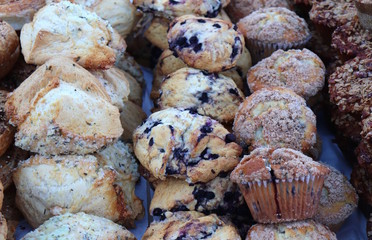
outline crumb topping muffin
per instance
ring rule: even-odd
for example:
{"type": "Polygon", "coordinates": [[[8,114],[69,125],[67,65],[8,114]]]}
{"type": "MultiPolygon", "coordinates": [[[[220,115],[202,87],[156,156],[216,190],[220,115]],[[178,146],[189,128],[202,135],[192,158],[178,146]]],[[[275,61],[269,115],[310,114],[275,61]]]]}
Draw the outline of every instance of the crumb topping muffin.
{"type": "Polygon", "coordinates": [[[350,180],[352,184],[355,188],[361,200],[363,200],[370,205],[372,205],[372,184],[371,171],[364,166],[359,166],[361,165],[355,164],[353,168],[351,175],[351,179],[350,180]]]}
{"type": "Polygon", "coordinates": [[[307,154],[316,142],[316,118],[314,113],[306,105],[305,100],[289,89],[279,88],[265,88],[255,92],[250,96],[241,104],[235,117],[233,130],[239,142],[244,145],[248,145],[251,150],[260,147],[269,146],[275,148],[285,147],[295,149],[307,154]]]}
{"type": "Polygon", "coordinates": [[[157,103],[159,109],[163,109],[171,107],[186,109],[192,109],[201,115],[208,116],[221,122],[232,122],[240,104],[243,100],[244,96],[240,89],[236,85],[233,80],[220,74],[214,73],[212,74],[201,70],[190,68],[182,68],[167,76],[163,81],[160,88],[160,96],[157,103]]]}
{"type": "Polygon", "coordinates": [[[275,52],[269,57],[264,59],[251,68],[247,77],[248,85],[252,93],[253,92],[266,87],[280,87],[289,88],[297,94],[307,99],[315,95],[323,88],[325,79],[325,67],[321,59],[314,53],[307,49],[301,50],[289,50],[287,51],[279,50],[275,52]]]}
{"type": "Polygon", "coordinates": [[[372,107],[371,105],[365,109],[362,115],[362,130],[361,135],[366,139],[368,139],[372,140],[372,107]]]}
{"type": "Polygon", "coordinates": [[[355,3],[357,9],[357,13],[361,23],[363,27],[370,30],[371,32],[372,28],[372,2],[369,0],[356,0],[355,3]]]}
{"type": "Polygon", "coordinates": [[[253,226],[248,232],[246,240],[267,239],[277,240],[286,239],[298,240],[309,239],[335,240],[336,240],[336,234],[331,231],[326,227],[312,220],[307,220],[305,221],[293,222],[289,223],[271,224],[272,225],[257,224],[253,226]]]}

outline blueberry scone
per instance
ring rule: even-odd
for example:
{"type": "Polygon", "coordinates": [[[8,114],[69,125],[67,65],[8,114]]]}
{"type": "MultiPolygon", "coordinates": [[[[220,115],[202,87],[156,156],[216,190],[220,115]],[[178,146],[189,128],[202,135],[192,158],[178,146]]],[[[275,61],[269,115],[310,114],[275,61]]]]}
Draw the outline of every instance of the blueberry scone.
{"type": "Polygon", "coordinates": [[[143,209],[141,200],[134,195],[134,185],[139,176],[137,172],[137,166],[134,159],[123,146],[115,145],[94,156],[90,155],[82,156],[70,155],[50,157],[45,157],[38,155],[32,157],[25,161],[21,162],[14,172],[13,177],[14,182],[17,189],[16,200],[17,206],[21,211],[30,225],[34,227],[38,226],[51,217],[69,212],[72,213],[83,212],[107,218],[130,227],[134,227],[134,220],[143,216],[143,209]]]}
{"type": "Polygon", "coordinates": [[[60,154],[86,154],[94,152],[116,140],[123,132],[120,121],[120,116],[118,108],[111,104],[109,96],[99,80],[86,70],[67,58],[53,58],[40,67],[11,94],[6,103],[6,110],[12,124],[17,127],[15,145],[23,149],[41,154],[55,155],[60,154]]]}
{"type": "Polygon", "coordinates": [[[153,198],[152,197],[150,208],[150,213],[155,216],[160,216],[167,211],[175,212],[180,211],[198,211],[206,214],[215,213],[219,215],[232,214],[241,214],[246,213],[249,211],[243,197],[237,185],[230,180],[230,174],[228,173],[222,172],[214,179],[206,183],[200,183],[190,184],[183,180],[171,178],[159,182],[156,186],[153,198]]]}
{"type": "Polygon", "coordinates": [[[166,218],[152,223],[146,231],[142,239],[145,240],[153,240],[162,239],[166,240],[177,239],[216,239],[237,240],[241,239],[236,228],[231,225],[227,224],[214,214],[206,216],[202,213],[192,212],[180,212],[172,213],[168,212],[164,214],[166,218]]]}
{"type": "Polygon", "coordinates": [[[305,100],[289,89],[279,88],[265,88],[255,92],[250,96],[241,104],[235,117],[233,130],[236,135],[239,142],[244,145],[248,145],[251,150],[260,147],[265,147],[269,146],[275,148],[283,148],[281,147],[291,148],[309,154],[316,142],[316,116],[306,105],[305,100]]]}
{"type": "Polygon", "coordinates": [[[186,0],[182,1],[174,0],[134,0],[133,3],[138,9],[144,12],[149,12],[153,13],[157,16],[161,16],[170,18],[173,17],[177,17],[189,14],[208,17],[212,18],[216,17],[219,13],[222,7],[222,5],[230,1],[212,0],[186,0]]]}
{"type": "Polygon", "coordinates": [[[192,109],[198,113],[198,114],[208,116],[223,123],[228,123],[233,121],[236,113],[240,104],[244,99],[244,95],[236,85],[233,80],[220,74],[214,73],[209,73],[201,70],[190,68],[182,68],[167,76],[163,81],[160,88],[160,96],[157,102],[157,107],[160,109],[170,108],[171,107],[185,109],[192,109]]]}
{"type": "Polygon", "coordinates": [[[242,34],[238,31],[236,26],[232,23],[217,19],[212,19],[187,15],[175,19],[171,22],[167,36],[170,49],[185,62],[188,66],[213,72],[220,72],[231,68],[235,66],[237,61],[242,53],[244,45],[244,39],[242,34]]]}
{"type": "Polygon", "coordinates": [[[240,155],[242,151],[241,147],[235,142],[235,136],[229,132],[218,122],[208,117],[202,116],[190,110],[180,110],[173,108],[169,108],[152,114],[141,126],[136,129],[133,136],[134,150],[137,157],[143,166],[156,178],[163,180],[168,176],[184,179],[192,183],[199,182],[207,182],[213,179],[221,172],[226,172],[231,170],[238,164],[240,155]]]}
{"type": "Polygon", "coordinates": [[[76,214],[67,213],[59,216],[55,216],[33,231],[25,235],[21,240],[53,239],[84,239],[107,240],[136,240],[135,236],[123,227],[107,219],[87,214],[81,212],[76,214]]]}
{"type": "Polygon", "coordinates": [[[54,56],[63,56],[72,59],[84,67],[92,69],[107,69],[114,65],[117,57],[123,54],[126,48],[126,44],[122,37],[111,26],[108,22],[99,17],[96,13],[90,12],[80,5],[74,4],[67,1],[63,1],[59,3],[52,3],[39,10],[35,15],[32,22],[24,25],[21,32],[21,42],[22,52],[27,63],[41,65],[54,56]]]}

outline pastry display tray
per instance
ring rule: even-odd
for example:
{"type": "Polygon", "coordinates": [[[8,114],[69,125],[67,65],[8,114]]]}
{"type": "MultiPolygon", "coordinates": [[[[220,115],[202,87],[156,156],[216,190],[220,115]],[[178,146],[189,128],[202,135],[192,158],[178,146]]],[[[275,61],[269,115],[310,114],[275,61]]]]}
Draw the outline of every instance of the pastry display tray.
{"type": "MultiPolygon", "coordinates": [[[[318,112],[316,112],[317,118],[317,129],[322,141],[322,151],[320,157],[320,161],[329,164],[337,169],[349,178],[352,170],[351,163],[344,156],[334,141],[335,137],[330,129],[323,109],[318,112]]],[[[353,213],[344,223],[341,229],[336,233],[339,240],[362,240],[367,239],[366,230],[366,218],[360,209],[356,209],[353,213]]],[[[136,187],[136,195],[143,200],[143,203],[145,207],[145,217],[141,220],[136,222],[136,229],[128,229],[140,240],[150,222],[151,223],[152,219],[148,212],[151,198],[153,193],[145,179],[141,177],[140,181],[136,187]]],[[[152,71],[149,69],[142,68],[146,82],[146,88],[143,93],[143,108],[147,115],[151,114],[152,103],[149,97],[151,91],[152,71]]],[[[18,240],[28,232],[32,230],[25,220],[18,225],[15,235],[15,239],[18,240]]]]}

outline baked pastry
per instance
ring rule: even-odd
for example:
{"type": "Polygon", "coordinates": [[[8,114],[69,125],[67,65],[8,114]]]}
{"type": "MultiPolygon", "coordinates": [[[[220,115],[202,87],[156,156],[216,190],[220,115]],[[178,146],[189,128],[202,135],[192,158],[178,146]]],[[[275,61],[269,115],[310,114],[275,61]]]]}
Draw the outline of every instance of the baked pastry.
{"type": "Polygon", "coordinates": [[[190,68],[182,68],[167,76],[162,82],[160,89],[160,96],[157,102],[158,109],[165,109],[171,107],[185,109],[192,109],[201,115],[205,115],[217,120],[222,123],[232,123],[240,104],[244,100],[244,95],[236,85],[232,79],[226,77],[221,74],[213,73],[209,73],[201,70],[190,68]]]}
{"type": "Polygon", "coordinates": [[[244,197],[254,219],[260,223],[273,223],[303,220],[311,218],[315,215],[320,198],[325,177],[329,174],[330,170],[326,167],[315,161],[298,151],[285,148],[272,149],[268,148],[257,148],[250,153],[250,155],[244,157],[235,169],[231,172],[231,180],[237,183],[244,197]]]}
{"type": "Polygon", "coordinates": [[[220,11],[223,5],[226,5],[231,1],[227,0],[193,0],[179,1],[181,2],[170,0],[134,0],[133,3],[138,9],[144,12],[150,12],[157,16],[161,16],[170,18],[173,17],[177,17],[190,14],[212,18],[216,17],[220,11]]]}
{"type": "Polygon", "coordinates": [[[278,50],[269,57],[264,59],[250,69],[247,80],[250,91],[253,92],[262,88],[273,87],[281,87],[290,89],[300,96],[307,100],[320,92],[324,85],[325,77],[325,67],[322,61],[319,57],[309,50],[304,49],[302,50],[287,50],[289,51],[278,50]]]}
{"type": "Polygon", "coordinates": [[[226,172],[233,169],[239,163],[239,156],[242,151],[241,147],[235,142],[235,136],[229,132],[218,122],[208,117],[202,116],[187,110],[180,110],[173,108],[169,108],[164,110],[154,113],[140,126],[135,131],[133,135],[134,149],[136,156],[143,166],[156,178],[164,180],[168,177],[174,177],[186,180],[191,183],[202,182],[207,182],[213,179],[221,172],[226,172]]]}
{"type": "Polygon", "coordinates": [[[128,100],[136,104],[141,107],[142,105],[142,88],[139,82],[132,76],[128,73],[127,72],[123,72],[124,75],[129,84],[130,92],[128,98],[128,100]]]}
{"type": "Polygon", "coordinates": [[[237,22],[242,18],[261,8],[276,7],[281,7],[288,8],[289,10],[289,5],[287,0],[235,0],[231,0],[230,4],[226,7],[226,10],[228,14],[233,21],[233,22],[237,22]]]}
{"type": "Polygon", "coordinates": [[[245,37],[247,46],[252,56],[254,64],[262,59],[271,55],[275,51],[279,49],[288,50],[286,49],[303,48],[311,37],[309,29],[304,19],[297,16],[296,13],[281,7],[272,7],[270,8],[263,8],[255,11],[240,20],[237,24],[239,29],[245,37]]]}
{"type": "Polygon", "coordinates": [[[0,212],[0,239],[3,240],[8,239],[7,236],[7,230],[8,232],[7,224],[6,220],[2,214],[0,212]]]}
{"type": "Polygon", "coordinates": [[[141,66],[136,62],[132,56],[131,56],[126,52],[119,58],[117,58],[115,65],[117,67],[131,75],[141,86],[142,87],[146,86],[145,85],[145,82],[142,70],[141,71],[141,66]]]}
{"type": "Polygon", "coordinates": [[[13,142],[15,130],[14,129],[8,122],[8,121],[5,110],[5,104],[7,99],[8,93],[8,92],[1,90],[0,91],[0,157],[4,154],[12,143],[13,142]]]}
{"type": "Polygon", "coordinates": [[[331,231],[326,227],[312,220],[307,220],[305,221],[293,222],[289,223],[271,224],[272,225],[256,224],[250,229],[247,234],[246,240],[265,239],[279,240],[280,239],[290,239],[297,240],[308,239],[331,240],[337,240],[336,234],[331,231]]]}
{"type": "Polygon", "coordinates": [[[24,220],[24,218],[20,211],[17,208],[15,202],[16,190],[14,186],[13,184],[11,187],[7,189],[4,193],[4,198],[3,205],[1,209],[1,212],[6,220],[7,233],[7,237],[3,239],[11,240],[15,240],[15,236],[14,235],[18,226],[20,222],[24,220]]]}
{"type": "Polygon", "coordinates": [[[306,105],[305,100],[289,89],[279,88],[266,88],[254,92],[251,96],[247,97],[244,102],[240,105],[239,109],[235,117],[233,129],[239,143],[249,146],[250,150],[260,147],[269,146],[273,148],[278,148],[283,147],[290,148],[301,151],[307,155],[311,152],[316,142],[316,116],[306,105]]]}
{"type": "Polygon", "coordinates": [[[136,166],[131,158],[127,156],[125,158],[115,157],[115,153],[122,154],[117,147],[112,150],[107,150],[108,152],[97,155],[97,158],[91,155],[81,156],[71,155],[50,157],[45,157],[38,155],[33,156],[26,161],[21,162],[13,174],[13,179],[17,189],[16,202],[18,208],[23,214],[30,225],[35,228],[53,216],[63,214],[68,212],[72,213],[83,212],[103,217],[130,227],[134,227],[134,219],[142,216],[143,208],[139,199],[134,194],[134,183],[137,176],[132,174],[136,172],[136,166]]]}
{"type": "Polygon", "coordinates": [[[242,54],[244,43],[244,39],[242,35],[234,24],[218,19],[212,19],[188,15],[186,15],[175,19],[171,22],[167,36],[170,49],[185,62],[188,66],[212,72],[220,72],[231,68],[235,66],[237,61],[242,54]]]}
{"type": "Polygon", "coordinates": [[[365,109],[362,114],[362,129],[361,134],[365,139],[372,140],[372,105],[371,105],[365,109]]]}
{"type": "Polygon", "coordinates": [[[47,239],[51,238],[64,239],[85,239],[108,240],[124,239],[127,240],[136,240],[135,236],[123,227],[107,219],[87,214],[81,212],[76,214],[65,213],[65,214],[51,218],[42,225],[33,231],[25,235],[22,239],[26,240],[47,239]]]}
{"type": "MultiPolygon", "coordinates": [[[[0,79],[1,79],[10,72],[10,71],[18,59],[20,52],[19,39],[17,34],[10,24],[2,20],[0,20],[0,34],[1,32],[0,39],[0,79]]],[[[1,4],[0,7],[1,9],[1,4]]]]}
{"type": "Polygon", "coordinates": [[[80,5],[74,4],[67,1],[63,1],[59,3],[52,3],[39,10],[31,23],[25,24],[21,32],[21,42],[22,52],[27,63],[41,65],[53,57],[58,56],[63,56],[72,59],[85,68],[94,69],[107,69],[114,65],[116,58],[124,53],[126,47],[126,43],[117,32],[113,29],[109,23],[98,16],[94,13],[90,12],[80,5]]]}
{"type": "Polygon", "coordinates": [[[170,21],[169,19],[160,17],[154,17],[150,24],[144,33],[144,37],[155,46],[161,49],[161,50],[165,50],[169,48],[169,46],[167,40],[167,32],[170,21]]]}
{"type": "Polygon", "coordinates": [[[124,104],[124,108],[122,110],[120,114],[120,119],[122,126],[123,130],[124,129],[123,133],[120,138],[124,141],[127,142],[131,142],[132,140],[134,130],[144,121],[147,117],[146,113],[143,111],[141,107],[134,103],[130,101],[129,101],[124,104]]]}
{"type": "Polygon", "coordinates": [[[156,185],[154,195],[151,201],[150,210],[150,215],[159,216],[168,211],[174,212],[181,211],[197,211],[206,214],[214,213],[220,215],[232,214],[237,215],[243,215],[244,213],[248,213],[248,210],[242,194],[236,184],[230,181],[230,173],[222,172],[216,178],[206,183],[189,184],[185,181],[181,179],[176,179],[172,178],[161,181],[156,185]]]}
{"type": "Polygon", "coordinates": [[[363,27],[370,30],[371,32],[372,28],[372,2],[369,0],[358,0],[354,2],[357,9],[357,13],[361,23],[363,27]]]}
{"type": "MultiPolygon", "coordinates": [[[[367,204],[371,206],[372,204],[372,184],[371,171],[370,164],[362,166],[358,164],[355,164],[352,171],[350,181],[351,183],[354,187],[360,199],[367,203],[367,204]]],[[[369,152],[369,159],[371,162],[371,152],[369,152]]],[[[367,149],[362,149],[365,150],[369,150],[367,149]]]]}
{"type": "Polygon", "coordinates": [[[166,240],[175,239],[216,239],[237,240],[241,239],[236,228],[224,222],[214,214],[206,216],[203,214],[196,212],[179,212],[173,213],[167,212],[165,214],[166,218],[162,220],[153,222],[146,231],[142,238],[144,240],[149,240],[162,239],[166,240]]]}
{"type": "Polygon", "coordinates": [[[21,30],[24,24],[31,22],[34,15],[37,11],[45,5],[46,1],[44,0],[4,0],[6,1],[1,1],[0,6],[0,19],[7,22],[17,31],[21,30]]]}
{"type": "Polygon", "coordinates": [[[68,154],[86,154],[94,152],[112,142],[122,135],[122,130],[118,108],[110,104],[110,98],[104,88],[96,78],[86,70],[67,58],[53,58],[40,67],[13,92],[6,103],[6,110],[12,124],[18,128],[16,135],[15,145],[23,149],[45,155],[68,154]]]}
{"type": "Polygon", "coordinates": [[[355,190],[345,176],[337,170],[330,166],[326,166],[331,170],[329,174],[325,179],[323,188],[321,194],[318,209],[314,217],[314,220],[329,227],[332,231],[337,232],[340,227],[341,227],[343,222],[349,217],[357,206],[358,202],[358,196],[355,190]]]}

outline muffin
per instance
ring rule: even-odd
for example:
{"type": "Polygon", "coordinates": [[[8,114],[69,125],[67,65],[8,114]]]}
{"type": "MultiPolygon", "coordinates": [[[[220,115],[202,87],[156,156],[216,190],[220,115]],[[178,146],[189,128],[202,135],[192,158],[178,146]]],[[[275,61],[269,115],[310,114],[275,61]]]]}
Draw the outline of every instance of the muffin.
{"type": "Polygon", "coordinates": [[[291,149],[281,148],[275,150],[268,148],[259,148],[252,151],[250,155],[244,157],[231,174],[231,180],[237,183],[255,220],[260,223],[274,223],[303,220],[308,218],[312,218],[316,213],[322,190],[324,180],[330,170],[326,167],[314,161],[310,158],[300,152],[291,149]]]}
{"type": "Polygon", "coordinates": [[[2,20],[0,20],[0,34],[1,32],[0,41],[0,80],[10,72],[14,65],[17,61],[20,53],[20,48],[19,39],[17,34],[11,25],[10,25],[6,22],[2,20]]]}
{"type": "Polygon", "coordinates": [[[0,157],[4,154],[12,143],[14,139],[15,129],[8,123],[8,119],[6,115],[5,107],[6,99],[7,101],[8,92],[1,90],[0,91],[0,157]]]}
{"type": "MultiPolygon", "coordinates": [[[[371,167],[369,166],[367,167],[356,164],[353,168],[350,181],[356,190],[360,199],[361,200],[366,203],[370,206],[372,206],[372,188],[371,167]]],[[[372,155],[368,155],[369,157],[372,155]]]]}
{"type": "Polygon", "coordinates": [[[59,239],[85,239],[108,240],[124,239],[131,240],[135,240],[135,236],[123,227],[107,219],[83,213],[74,214],[66,213],[59,216],[55,216],[33,231],[26,234],[22,239],[25,240],[48,239],[54,238],[59,239]]]}
{"type": "Polygon", "coordinates": [[[281,88],[265,88],[255,92],[250,96],[241,104],[235,117],[233,129],[239,143],[245,146],[249,146],[249,151],[259,147],[264,147],[269,146],[273,148],[278,148],[283,147],[290,148],[304,152],[306,154],[310,154],[316,143],[316,115],[307,107],[304,99],[297,95],[292,90],[281,88]]]}
{"type": "Polygon", "coordinates": [[[261,8],[276,7],[281,7],[288,8],[289,10],[289,5],[287,1],[288,0],[235,0],[231,0],[230,4],[226,7],[226,10],[228,14],[233,21],[233,22],[237,22],[242,18],[261,8]]]}
{"type": "Polygon", "coordinates": [[[220,72],[231,68],[235,66],[242,53],[244,44],[244,38],[235,25],[226,21],[218,19],[212,19],[200,17],[196,17],[191,15],[186,15],[177,18],[171,22],[167,36],[170,50],[171,50],[185,62],[188,66],[212,72],[220,72]]]}
{"type": "Polygon", "coordinates": [[[289,51],[278,50],[269,57],[262,60],[250,69],[247,79],[248,85],[251,92],[257,91],[262,88],[275,87],[281,87],[290,89],[306,100],[308,100],[318,94],[324,86],[325,76],[325,67],[321,59],[314,53],[307,49],[301,50],[287,50],[289,51]]]}
{"type": "Polygon", "coordinates": [[[247,46],[252,56],[253,62],[256,63],[262,59],[269,56],[278,49],[282,49],[284,50],[296,48],[303,48],[311,37],[311,35],[305,20],[299,17],[293,12],[285,8],[274,8],[266,8],[260,9],[241,19],[237,24],[239,29],[245,37],[247,46]]]}
{"type": "Polygon", "coordinates": [[[202,182],[207,182],[213,179],[221,172],[226,172],[231,170],[238,164],[242,150],[240,146],[235,142],[235,136],[228,131],[219,123],[211,118],[199,115],[192,111],[169,108],[152,114],[143,124],[136,129],[133,135],[134,150],[138,159],[145,168],[156,178],[163,180],[169,177],[174,177],[186,180],[191,183],[202,182]]]}
{"type": "Polygon", "coordinates": [[[233,80],[220,74],[214,73],[212,74],[201,70],[190,68],[182,68],[169,75],[163,80],[159,91],[160,95],[159,99],[157,101],[157,109],[161,110],[171,107],[185,109],[192,109],[198,113],[198,114],[208,116],[222,123],[232,123],[239,106],[243,100],[244,96],[240,89],[239,90],[233,80]]]}
{"type": "Polygon", "coordinates": [[[236,228],[229,224],[227,224],[214,214],[206,216],[204,214],[196,212],[182,212],[170,213],[165,213],[166,218],[162,220],[153,222],[146,231],[142,238],[144,240],[155,240],[162,239],[166,240],[177,239],[218,239],[239,240],[241,239],[236,228]]]}
{"type": "Polygon", "coordinates": [[[314,220],[329,227],[332,231],[337,232],[340,228],[345,220],[350,216],[357,206],[358,202],[358,196],[355,190],[348,180],[344,175],[334,168],[330,166],[326,166],[331,170],[329,174],[325,179],[319,203],[318,209],[314,217],[314,220]]]}
{"type": "Polygon", "coordinates": [[[326,227],[312,220],[302,221],[297,222],[274,224],[270,225],[258,224],[254,225],[248,232],[246,240],[265,239],[270,239],[274,240],[285,239],[299,240],[308,239],[331,240],[337,240],[336,234],[331,231],[326,227]]]}
{"type": "Polygon", "coordinates": [[[358,0],[354,2],[357,9],[357,13],[361,23],[363,27],[371,31],[372,31],[372,2],[369,0],[358,0]]]}

